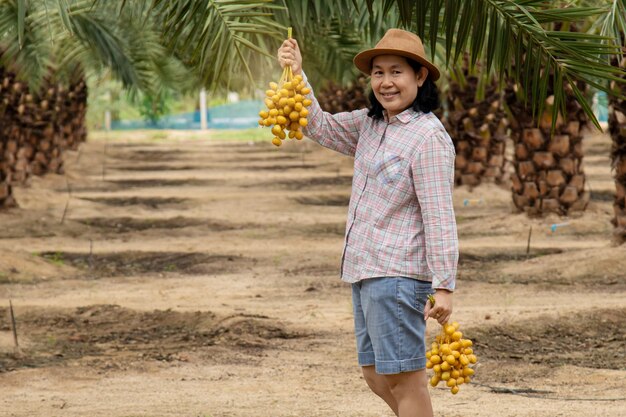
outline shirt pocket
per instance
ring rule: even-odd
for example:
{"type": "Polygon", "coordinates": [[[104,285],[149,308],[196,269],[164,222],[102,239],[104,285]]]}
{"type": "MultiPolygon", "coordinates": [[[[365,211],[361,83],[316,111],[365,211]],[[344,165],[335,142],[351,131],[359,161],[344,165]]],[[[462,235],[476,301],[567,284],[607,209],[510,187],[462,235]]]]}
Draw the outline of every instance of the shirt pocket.
{"type": "Polygon", "coordinates": [[[383,159],[375,164],[374,175],[376,180],[381,183],[388,185],[396,183],[401,178],[404,173],[408,163],[408,161],[397,155],[392,155],[388,154],[383,157],[383,159]]]}

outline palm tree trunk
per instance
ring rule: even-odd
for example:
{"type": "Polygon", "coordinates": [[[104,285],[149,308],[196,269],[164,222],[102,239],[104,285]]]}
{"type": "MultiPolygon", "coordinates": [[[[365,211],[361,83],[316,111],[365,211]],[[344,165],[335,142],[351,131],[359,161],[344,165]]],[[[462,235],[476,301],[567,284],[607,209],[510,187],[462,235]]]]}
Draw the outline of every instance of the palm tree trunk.
{"type": "Polygon", "coordinates": [[[506,130],[508,125],[501,103],[502,99],[495,80],[491,80],[486,87],[479,87],[479,77],[468,74],[469,63],[466,57],[463,67],[455,72],[455,76],[451,77],[449,90],[446,97],[448,108],[447,127],[454,143],[456,152],[455,169],[455,184],[460,185],[477,186],[485,180],[501,183],[504,175],[506,130]]]}
{"type": "MultiPolygon", "coordinates": [[[[614,176],[616,188],[616,193],[613,206],[614,210],[614,217],[612,222],[615,227],[614,233],[615,239],[618,244],[623,244],[626,240],[626,100],[610,95],[609,98],[609,117],[608,119],[609,129],[612,139],[612,147],[611,151],[612,165],[615,171],[614,176]]],[[[624,48],[624,54],[620,60],[614,58],[612,64],[626,69],[626,48],[624,48]]],[[[626,86],[612,82],[611,88],[624,95],[626,94],[626,86]]]]}
{"type": "Polygon", "coordinates": [[[74,149],[86,138],[85,120],[87,100],[87,87],[81,72],[75,70],[74,78],[69,87],[47,80],[37,95],[33,94],[26,83],[18,81],[13,73],[4,68],[0,68],[0,207],[14,206],[15,202],[12,196],[12,185],[25,183],[30,175],[42,175],[49,172],[63,173],[63,150],[74,149]]]}
{"type": "Polygon", "coordinates": [[[321,108],[325,111],[332,113],[336,113],[356,110],[368,107],[367,93],[368,87],[367,82],[364,76],[359,76],[356,80],[349,85],[345,87],[336,84],[332,82],[329,83],[316,94],[318,100],[321,108]]]}
{"type": "MultiPolygon", "coordinates": [[[[562,215],[567,215],[585,210],[589,200],[589,193],[585,191],[586,178],[582,166],[583,155],[581,130],[587,123],[587,118],[581,106],[575,99],[573,94],[566,94],[566,114],[557,118],[555,131],[551,132],[553,96],[549,95],[538,125],[533,119],[531,110],[518,97],[517,86],[509,84],[505,91],[505,99],[511,123],[511,136],[515,144],[514,157],[514,166],[515,172],[511,177],[514,206],[532,216],[541,216],[550,212],[562,215]]],[[[582,92],[585,86],[579,86],[582,92]]]]}

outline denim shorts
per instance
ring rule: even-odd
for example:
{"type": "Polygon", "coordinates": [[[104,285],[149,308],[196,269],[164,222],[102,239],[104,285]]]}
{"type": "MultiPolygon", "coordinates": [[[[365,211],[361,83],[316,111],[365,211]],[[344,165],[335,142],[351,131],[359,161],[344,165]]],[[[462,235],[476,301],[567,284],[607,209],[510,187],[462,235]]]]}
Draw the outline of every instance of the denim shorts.
{"type": "Polygon", "coordinates": [[[352,284],[352,293],[356,339],[359,366],[374,366],[377,374],[395,374],[424,369],[426,361],[425,354],[425,335],[426,323],[423,316],[428,294],[433,293],[430,282],[402,277],[382,277],[365,279],[352,284]]]}

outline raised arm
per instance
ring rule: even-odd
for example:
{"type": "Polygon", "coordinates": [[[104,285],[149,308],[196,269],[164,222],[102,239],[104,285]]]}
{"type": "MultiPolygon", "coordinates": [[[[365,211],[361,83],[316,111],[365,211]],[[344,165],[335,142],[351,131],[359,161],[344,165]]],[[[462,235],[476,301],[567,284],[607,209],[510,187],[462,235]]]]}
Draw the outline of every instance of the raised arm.
{"type": "Polygon", "coordinates": [[[278,51],[278,59],[281,66],[291,65],[292,71],[295,75],[301,74],[310,90],[306,97],[312,101],[308,109],[308,124],[304,129],[305,135],[327,148],[351,156],[355,155],[359,134],[367,113],[367,109],[333,114],[323,111],[314,95],[311,86],[302,70],[302,58],[296,39],[286,39],[278,51]]]}

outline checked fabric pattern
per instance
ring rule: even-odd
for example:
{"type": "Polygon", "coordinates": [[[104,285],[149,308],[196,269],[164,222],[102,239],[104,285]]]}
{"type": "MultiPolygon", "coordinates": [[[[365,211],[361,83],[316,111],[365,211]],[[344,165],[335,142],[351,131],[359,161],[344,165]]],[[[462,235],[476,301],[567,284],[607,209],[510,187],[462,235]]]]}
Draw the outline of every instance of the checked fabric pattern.
{"type": "Polygon", "coordinates": [[[325,147],[355,158],[353,179],[341,268],[342,280],[351,283],[368,278],[391,276],[403,276],[432,282],[432,288],[454,290],[458,259],[458,237],[452,199],[455,153],[452,141],[435,115],[408,109],[390,119],[376,121],[367,115],[368,109],[334,114],[323,112],[312,92],[307,96],[313,101],[309,109],[309,124],[304,130],[305,135],[325,147]]]}

